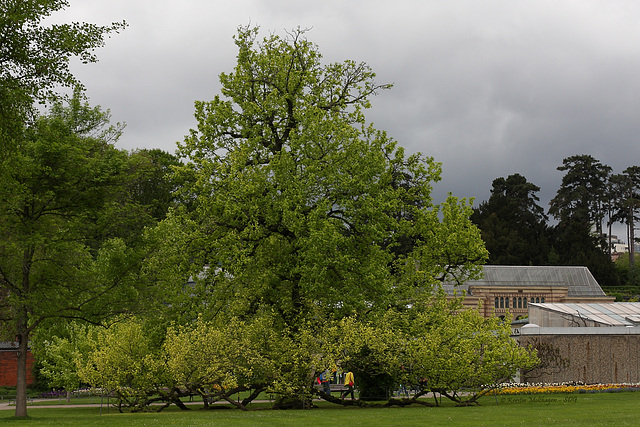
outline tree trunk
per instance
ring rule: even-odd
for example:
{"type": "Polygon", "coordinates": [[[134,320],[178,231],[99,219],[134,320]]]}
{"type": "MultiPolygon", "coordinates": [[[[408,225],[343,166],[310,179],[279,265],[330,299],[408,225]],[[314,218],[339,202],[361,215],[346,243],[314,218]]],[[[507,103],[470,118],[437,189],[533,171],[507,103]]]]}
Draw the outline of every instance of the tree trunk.
{"type": "Polygon", "coordinates": [[[258,397],[260,393],[266,389],[266,387],[259,385],[258,385],[250,395],[241,402],[243,406],[248,406],[252,401],[258,397]]]}
{"type": "Polygon", "coordinates": [[[633,219],[634,212],[634,208],[631,206],[629,216],[629,267],[631,271],[635,266],[635,246],[634,225],[634,217],[633,219]]]}
{"type": "Polygon", "coordinates": [[[608,250],[607,252],[610,257],[611,257],[612,253],[612,235],[611,237],[612,229],[612,223],[610,220],[608,223],[608,250]]]}
{"type": "Polygon", "coordinates": [[[27,417],[27,401],[26,397],[27,379],[28,334],[27,315],[26,310],[22,309],[17,322],[17,326],[18,334],[17,375],[16,400],[16,404],[15,417],[27,417]]]}

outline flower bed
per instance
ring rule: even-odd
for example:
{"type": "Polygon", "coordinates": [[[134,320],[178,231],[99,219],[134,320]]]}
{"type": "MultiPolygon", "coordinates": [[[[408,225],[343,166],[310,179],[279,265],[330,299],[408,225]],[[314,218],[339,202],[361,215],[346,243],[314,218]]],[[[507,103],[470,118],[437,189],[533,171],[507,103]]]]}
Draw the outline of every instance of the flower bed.
{"type": "MultiPolygon", "coordinates": [[[[71,396],[75,398],[78,397],[85,397],[96,396],[100,395],[100,389],[94,389],[86,388],[84,389],[78,389],[71,392],[71,396]]],[[[44,392],[39,395],[39,397],[44,398],[66,398],[67,393],[66,390],[54,390],[50,391],[44,392]]]]}
{"type": "Polygon", "coordinates": [[[616,384],[593,384],[571,383],[564,383],[560,384],[506,384],[496,389],[498,395],[538,394],[569,393],[586,393],[609,392],[632,391],[640,391],[640,384],[630,384],[626,383],[616,384]]]}

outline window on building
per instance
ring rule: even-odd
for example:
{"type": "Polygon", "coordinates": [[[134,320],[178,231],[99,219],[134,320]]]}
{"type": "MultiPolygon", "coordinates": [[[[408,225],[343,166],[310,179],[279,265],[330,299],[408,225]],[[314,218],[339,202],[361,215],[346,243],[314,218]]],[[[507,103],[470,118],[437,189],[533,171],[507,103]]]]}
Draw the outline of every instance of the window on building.
{"type": "Polygon", "coordinates": [[[522,308],[522,297],[519,297],[518,300],[518,308],[522,308]]]}
{"type": "Polygon", "coordinates": [[[500,308],[504,308],[504,297],[500,297],[500,308]]]}
{"type": "Polygon", "coordinates": [[[499,298],[497,297],[495,297],[495,308],[499,308],[499,298]]]}
{"type": "Polygon", "coordinates": [[[523,308],[527,308],[527,299],[525,296],[523,299],[523,308]]]}
{"type": "Polygon", "coordinates": [[[545,298],[543,296],[541,299],[541,303],[544,303],[545,302],[545,298]]]}
{"type": "Polygon", "coordinates": [[[517,298],[515,297],[513,297],[513,308],[517,308],[518,307],[517,302],[517,298]]]}
{"type": "Polygon", "coordinates": [[[508,310],[509,306],[509,297],[506,297],[505,300],[505,308],[507,308],[508,310]]]}

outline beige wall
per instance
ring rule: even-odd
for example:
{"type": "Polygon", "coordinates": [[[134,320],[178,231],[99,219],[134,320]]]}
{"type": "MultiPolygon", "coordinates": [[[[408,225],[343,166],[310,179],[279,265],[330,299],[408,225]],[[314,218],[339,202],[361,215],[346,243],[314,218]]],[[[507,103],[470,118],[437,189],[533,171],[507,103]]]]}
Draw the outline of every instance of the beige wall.
{"type": "Polygon", "coordinates": [[[589,384],[624,383],[640,383],[640,331],[635,331],[636,328],[558,328],[557,329],[574,330],[570,333],[550,334],[545,333],[521,335],[517,337],[521,346],[526,346],[540,342],[547,343],[557,349],[562,358],[567,359],[569,363],[567,367],[550,372],[534,371],[528,376],[522,374],[521,381],[537,383],[583,382],[589,384]],[[606,334],[607,330],[615,330],[619,333],[606,334]],[[584,333],[589,329],[597,333],[584,333]],[[542,373],[542,375],[533,377],[537,373],[542,373]]]}
{"type": "Polygon", "coordinates": [[[525,287],[511,286],[470,286],[468,294],[465,296],[464,305],[469,308],[477,308],[480,303],[480,312],[484,317],[501,316],[506,315],[507,311],[511,314],[514,320],[520,316],[525,316],[529,315],[529,311],[528,304],[535,301],[536,297],[540,301],[543,297],[545,303],[570,303],[581,302],[585,303],[598,302],[613,302],[615,298],[607,296],[597,297],[568,297],[568,287],[556,286],[529,286],[525,287]],[[495,308],[495,297],[500,298],[509,298],[509,308],[503,307],[495,308]],[[527,307],[513,307],[513,298],[527,298],[527,307]]]}

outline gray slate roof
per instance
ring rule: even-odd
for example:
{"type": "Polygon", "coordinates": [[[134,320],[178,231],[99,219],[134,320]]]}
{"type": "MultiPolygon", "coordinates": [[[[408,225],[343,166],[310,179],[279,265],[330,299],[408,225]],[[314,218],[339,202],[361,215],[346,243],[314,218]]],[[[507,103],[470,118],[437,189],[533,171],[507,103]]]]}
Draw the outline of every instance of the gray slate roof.
{"type": "MultiPolygon", "coordinates": [[[[495,287],[506,286],[517,286],[523,288],[541,286],[551,286],[568,287],[568,297],[581,296],[605,296],[605,293],[587,268],[582,266],[509,266],[483,265],[484,278],[480,280],[470,280],[455,288],[459,291],[464,289],[468,293],[470,285],[495,287]]],[[[454,282],[444,282],[443,287],[448,294],[453,294],[454,282]]]]}

